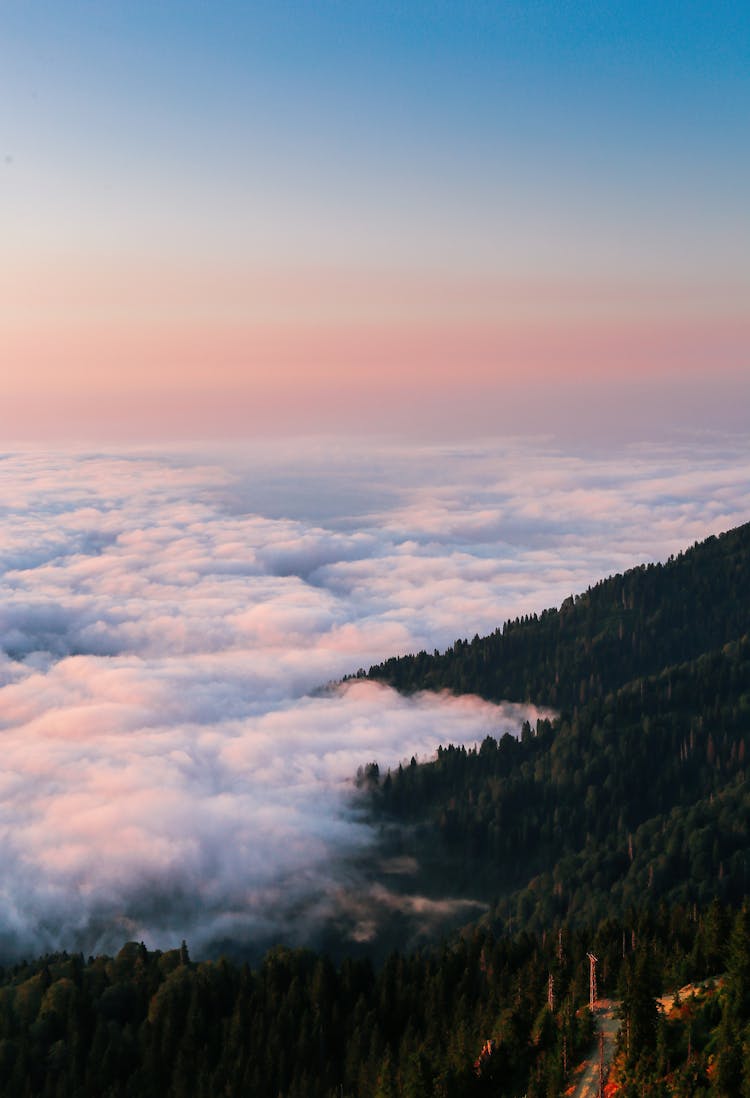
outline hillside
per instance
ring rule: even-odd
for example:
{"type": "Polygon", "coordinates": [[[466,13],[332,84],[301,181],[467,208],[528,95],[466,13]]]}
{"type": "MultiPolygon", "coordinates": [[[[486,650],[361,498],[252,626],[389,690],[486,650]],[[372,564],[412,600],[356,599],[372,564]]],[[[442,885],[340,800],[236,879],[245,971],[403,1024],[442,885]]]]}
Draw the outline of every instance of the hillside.
{"type": "MultiPolygon", "coordinates": [[[[255,969],[222,960],[194,963],[185,947],[161,953],[131,941],[114,957],[56,954],[0,972],[0,1095],[48,1098],[281,1098],[500,1098],[553,1098],[566,1088],[591,1045],[587,952],[594,948],[599,959],[602,994],[616,996],[631,1037],[618,1071],[633,1084],[626,1094],[665,1093],[645,1086],[684,1062],[692,1040],[692,1055],[681,1071],[702,1080],[717,1049],[724,1077],[742,1079],[744,1065],[726,1035],[714,1033],[720,1022],[738,1036],[748,1023],[747,966],[750,955],[750,918],[715,906],[698,915],[683,908],[558,934],[501,936],[480,927],[433,951],[392,957],[377,971],[364,959],[335,966],[326,958],[303,950],[273,949],[255,969]],[[658,1021],[655,993],[725,970],[729,972],[723,1004],[714,998],[690,1018],[667,1026],[658,1021]]],[[[694,1088],[671,1093],[693,1096],[694,1088]]]]}
{"type": "Polygon", "coordinates": [[[470,690],[490,699],[510,698],[558,705],[560,718],[525,729],[521,739],[486,740],[478,752],[443,747],[433,763],[402,768],[372,784],[371,807],[390,843],[398,842],[420,865],[414,887],[494,900],[494,918],[541,929],[562,920],[588,920],[620,914],[631,905],[653,905],[661,899],[704,904],[715,896],[735,903],[746,893],[750,842],[750,798],[744,780],[750,734],[750,524],[695,546],[665,564],[642,567],[608,579],[556,609],[510,623],[488,637],[458,642],[445,653],[391,659],[368,673],[403,690],[432,689],[470,690]]]}
{"type": "Polygon", "coordinates": [[[750,632],[750,523],[719,536],[711,537],[662,564],[642,565],[602,581],[582,594],[566,599],[559,609],[550,609],[510,621],[487,637],[459,641],[442,653],[400,656],[370,668],[368,677],[386,682],[403,691],[448,689],[458,693],[471,692],[492,700],[527,700],[565,710],[596,697],[602,697],[637,679],[652,676],[716,650],[750,632]]]}

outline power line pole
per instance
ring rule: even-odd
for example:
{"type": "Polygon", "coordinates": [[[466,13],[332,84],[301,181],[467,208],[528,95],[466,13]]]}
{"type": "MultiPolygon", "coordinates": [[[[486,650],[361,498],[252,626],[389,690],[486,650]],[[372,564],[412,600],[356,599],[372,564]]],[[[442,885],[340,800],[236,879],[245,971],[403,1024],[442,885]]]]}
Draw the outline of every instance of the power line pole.
{"type": "Polygon", "coordinates": [[[587,953],[590,963],[590,1009],[593,1015],[598,997],[597,990],[596,966],[598,962],[598,958],[592,953],[587,953]]]}

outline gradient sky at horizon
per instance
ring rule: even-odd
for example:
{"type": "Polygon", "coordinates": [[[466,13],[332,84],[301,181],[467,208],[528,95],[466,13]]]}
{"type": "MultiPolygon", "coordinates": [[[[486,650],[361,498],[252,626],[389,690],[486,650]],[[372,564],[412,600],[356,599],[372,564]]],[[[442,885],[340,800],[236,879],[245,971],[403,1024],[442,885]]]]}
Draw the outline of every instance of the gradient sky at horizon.
{"type": "Polygon", "coordinates": [[[738,3],[315,3],[0,0],[0,426],[6,439],[145,441],[341,429],[424,436],[528,429],[636,438],[674,427],[747,429],[750,384],[748,304],[750,241],[746,196],[750,191],[750,9],[738,3]]]}

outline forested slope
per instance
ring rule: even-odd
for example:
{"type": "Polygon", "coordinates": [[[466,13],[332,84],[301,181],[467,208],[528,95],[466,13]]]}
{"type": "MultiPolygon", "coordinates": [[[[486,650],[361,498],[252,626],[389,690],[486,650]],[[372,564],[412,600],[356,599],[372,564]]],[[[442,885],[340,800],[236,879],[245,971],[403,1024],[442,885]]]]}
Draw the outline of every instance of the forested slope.
{"type": "Polygon", "coordinates": [[[490,637],[456,645],[443,655],[394,659],[369,672],[402,688],[468,688],[490,698],[508,697],[563,704],[559,719],[526,729],[520,740],[488,738],[477,752],[445,747],[431,764],[403,767],[371,784],[371,805],[376,819],[405,825],[403,843],[420,864],[420,887],[495,900],[495,916],[542,929],[564,919],[590,919],[620,914],[628,904],[653,905],[660,899],[706,903],[714,896],[737,901],[746,893],[750,847],[750,799],[744,779],[750,739],[750,525],[700,544],[666,564],[637,569],[606,581],[554,611],[507,625],[490,637]]]}
{"type": "MultiPolygon", "coordinates": [[[[732,1034],[741,1035],[749,1017],[743,991],[750,948],[750,920],[717,906],[701,914],[682,907],[558,934],[501,936],[479,927],[432,951],[390,958],[378,972],[366,961],[346,961],[337,969],[324,957],[303,951],[274,949],[255,970],[225,961],[193,963],[184,947],[163,953],[129,942],[116,957],[56,954],[0,972],[0,1095],[52,1098],[309,1098],[467,1098],[557,1095],[590,1042],[591,1020],[587,1009],[589,949],[598,953],[602,993],[621,999],[632,1042],[625,1075],[635,1079],[664,1070],[668,1056],[673,1066],[685,1057],[686,1033],[659,1031],[654,995],[662,988],[709,976],[729,965],[732,1034]],[[492,1055],[480,1057],[486,1041],[491,1041],[492,1055]],[[727,949],[733,918],[736,930],[727,949]]],[[[722,1017],[721,1005],[693,1034],[693,1072],[705,1079],[710,1033],[722,1017]]],[[[741,1058],[726,1067],[750,1079],[741,1058]]]]}
{"type": "Polygon", "coordinates": [[[710,538],[663,564],[643,565],[600,582],[582,594],[567,599],[559,609],[550,609],[508,622],[487,637],[458,641],[443,653],[406,655],[369,668],[369,677],[388,682],[399,690],[438,689],[475,693],[492,700],[527,700],[565,710],[595,697],[601,697],[638,678],[659,674],[665,668],[692,660],[750,632],[750,523],[719,536],[710,538]]]}

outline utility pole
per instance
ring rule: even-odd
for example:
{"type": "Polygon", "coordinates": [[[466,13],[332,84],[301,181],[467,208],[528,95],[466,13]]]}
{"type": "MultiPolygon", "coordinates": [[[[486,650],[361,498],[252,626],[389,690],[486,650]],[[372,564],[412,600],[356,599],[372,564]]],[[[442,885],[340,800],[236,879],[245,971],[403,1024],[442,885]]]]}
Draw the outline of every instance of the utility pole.
{"type": "Polygon", "coordinates": [[[590,1009],[593,1014],[596,1002],[598,998],[597,989],[596,966],[598,962],[598,958],[592,953],[587,953],[590,963],[590,1009]]]}

